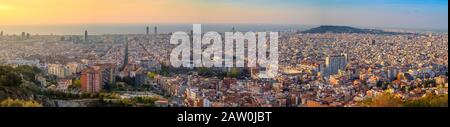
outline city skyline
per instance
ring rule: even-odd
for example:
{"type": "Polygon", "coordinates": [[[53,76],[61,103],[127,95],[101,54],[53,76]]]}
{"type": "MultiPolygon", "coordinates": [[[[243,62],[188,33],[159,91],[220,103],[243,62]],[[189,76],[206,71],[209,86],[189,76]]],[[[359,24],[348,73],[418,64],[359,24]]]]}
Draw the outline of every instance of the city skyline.
{"type": "Polygon", "coordinates": [[[95,1],[81,0],[0,0],[0,107],[300,107],[448,107],[448,9],[447,0],[284,0],[99,0],[95,1]]]}
{"type": "Polygon", "coordinates": [[[1,0],[0,5],[0,16],[4,18],[0,22],[1,26],[56,24],[64,25],[71,24],[146,24],[150,23],[181,24],[199,23],[206,24],[290,24],[313,25],[343,25],[377,27],[412,28],[431,29],[448,29],[448,0],[423,0],[419,1],[401,0],[379,0],[375,1],[363,0],[313,0],[303,1],[287,0],[283,1],[275,0],[265,0],[261,1],[249,0],[194,0],[190,1],[184,0],[154,0],[150,1],[138,0],[133,0],[124,2],[123,0],[102,0],[93,2],[85,0],[68,0],[64,1],[58,0],[44,0],[38,1],[30,0],[26,1],[20,0],[1,0]]]}

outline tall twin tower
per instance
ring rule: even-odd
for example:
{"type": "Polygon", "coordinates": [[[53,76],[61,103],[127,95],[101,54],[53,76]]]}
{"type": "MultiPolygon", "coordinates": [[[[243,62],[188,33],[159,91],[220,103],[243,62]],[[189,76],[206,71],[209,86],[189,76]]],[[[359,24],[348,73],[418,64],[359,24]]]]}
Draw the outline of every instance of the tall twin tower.
{"type": "MultiPolygon", "coordinates": [[[[150,28],[148,25],[146,28],[146,35],[149,35],[150,33],[150,28]]],[[[158,29],[155,25],[154,30],[154,34],[157,35],[158,33],[158,29]]]]}

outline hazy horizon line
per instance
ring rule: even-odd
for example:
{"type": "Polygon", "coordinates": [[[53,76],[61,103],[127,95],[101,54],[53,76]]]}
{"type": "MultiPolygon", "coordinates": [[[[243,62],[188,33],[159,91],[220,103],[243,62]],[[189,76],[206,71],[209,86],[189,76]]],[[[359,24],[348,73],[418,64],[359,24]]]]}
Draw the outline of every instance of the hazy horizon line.
{"type": "MultiPolygon", "coordinates": [[[[86,30],[91,31],[95,31],[95,29],[86,27],[103,27],[100,29],[113,29],[117,30],[117,27],[130,29],[139,28],[145,29],[146,26],[151,27],[153,32],[153,27],[158,26],[163,26],[158,28],[164,28],[164,26],[169,26],[176,27],[174,26],[188,27],[192,27],[192,24],[198,24],[196,23],[89,23],[85,24],[73,23],[66,24],[24,24],[4,25],[0,25],[0,31],[2,31],[6,34],[15,34],[29,31],[32,29],[34,29],[30,31],[39,31],[39,29],[31,28],[23,28],[26,27],[44,27],[43,29],[49,28],[50,29],[55,29],[55,27],[81,27],[79,28],[71,28],[74,29],[80,29],[82,34],[86,30]],[[8,29],[13,31],[15,32],[8,32],[8,29]]],[[[370,29],[393,30],[399,30],[421,32],[431,32],[448,33],[448,27],[442,28],[431,28],[423,27],[409,28],[405,27],[385,26],[364,26],[345,24],[309,24],[275,23],[199,23],[205,26],[221,27],[230,27],[230,29],[233,27],[239,28],[244,26],[248,27],[249,26],[255,27],[260,25],[268,27],[268,26],[275,27],[292,27],[291,31],[295,29],[301,30],[297,27],[315,27],[328,25],[333,26],[347,26],[364,29],[370,29]]],[[[55,31],[54,33],[46,31],[48,32],[35,32],[32,34],[46,35],[50,35],[50,33],[54,35],[70,35],[68,34],[59,34],[55,31]]],[[[113,33],[92,34],[93,35],[118,34],[137,34],[133,32],[127,33],[115,33],[111,31],[113,33]]],[[[267,28],[254,28],[257,29],[269,29],[267,28]]],[[[180,29],[179,31],[184,31],[180,29]]]]}
{"type": "MultiPolygon", "coordinates": [[[[183,22],[177,23],[169,22],[163,23],[165,22],[138,22],[134,23],[132,22],[130,23],[64,23],[44,24],[10,24],[4,25],[0,24],[0,27],[5,26],[49,26],[70,25],[119,25],[142,25],[146,24],[151,25],[188,25],[197,24],[218,25],[234,25],[232,24],[239,25],[295,25],[316,26],[328,25],[337,26],[342,26],[363,27],[383,27],[390,28],[395,27],[397,26],[391,26],[383,25],[385,26],[375,25],[360,25],[344,24],[334,23],[336,24],[331,23],[319,24],[297,23],[231,23],[233,22],[227,23],[220,23],[190,22],[183,22]]],[[[444,28],[426,27],[397,27],[399,28],[421,29],[448,29],[448,27],[444,28]]]]}

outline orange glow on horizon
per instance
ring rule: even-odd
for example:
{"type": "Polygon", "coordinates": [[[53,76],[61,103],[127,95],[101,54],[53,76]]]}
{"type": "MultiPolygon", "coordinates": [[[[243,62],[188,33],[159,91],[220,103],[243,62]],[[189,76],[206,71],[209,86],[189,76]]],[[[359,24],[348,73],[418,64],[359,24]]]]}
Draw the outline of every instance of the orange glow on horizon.
{"type": "Polygon", "coordinates": [[[265,22],[270,23],[272,18],[268,18],[268,15],[276,16],[278,11],[264,12],[260,12],[262,9],[236,7],[229,5],[217,5],[199,4],[199,1],[194,1],[156,0],[147,1],[141,0],[57,0],[0,0],[0,24],[4,25],[39,24],[84,24],[107,23],[244,23],[265,22]]]}

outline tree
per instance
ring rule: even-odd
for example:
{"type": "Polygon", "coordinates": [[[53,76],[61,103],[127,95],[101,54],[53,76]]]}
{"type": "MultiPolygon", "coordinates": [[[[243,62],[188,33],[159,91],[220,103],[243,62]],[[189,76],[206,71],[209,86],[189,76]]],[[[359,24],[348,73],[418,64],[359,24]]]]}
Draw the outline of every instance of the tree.
{"type": "Polygon", "coordinates": [[[171,71],[170,72],[170,68],[168,67],[163,66],[161,69],[161,71],[160,69],[158,73],[161,75],[165,76],[169,76],[171,71]]]}
{"type": "Polygon", "coordinates": [[[427,80],[423,82],[423,87],[426,88],[431,87],[435,87],[436,85],[436,80],[434,79],[430,80],[427,80]]]}
{"type": "Polygon", "coordinates": [[[15,72],[13,68],[5,66],[0,66],[0,85],[7,86],[17,86],[21,84],[22,84],[22,80],[19,74],[15,72]]]}
{"type": "Polygon", "coordinates": [[[425,96],[419,99],[414,100],[410,100],[406,102],[405,103],[405,107],[448,107],[448,95],[437,95],[430,93],[426,93],[425,96]]]}
{"type": "Polygon", "coordinates": [[[382,88],[384,83],[380,81],[378,81],[376,86],[379,88],[382,88]]]}
{"type": "Polygon", "coordinates": [[[408,92],[412,90],[411,86],[405,86],[405,91],[408,92]]]}
{"type": "Polygon", "coordinates": [[[241,75],[241,71],[240,70],[236,68],[232,68],[228,74],[227,73],[227,77],[237,78],[237,77],[241,75]]]}
{"type": "Polygon", "coordinates": [[[71,86],[70,86],[73,90],[73,88],[77,89],[81,89],[81,84],[82,84],[80,79],[74,79],[71,86]]]}
{"type": "Polygon", "coordinates": [[[401,99],[396,97],[392,94],[388,93],[385,93],[378,95],[375,97],[367,99],[363,102],[363,106],[372,107],[401,107],[403,103],[402,103],[401,99]]]}
{"type": "Polygon", "coordinates": [[[31,66],[23,65],[25,66],[19,66],[14,69],[14,71],[15,71],[20,74],[22,75],[23,79],[29,81],[36,82],[35,77],[37,75],[42,72],[41,71],[39,68],[31,66]]]}
{"type": "Polygon", "coordinates": [[[17,99],[13,99],[9,98],[0,102],[0,107],[41,107],[43,106],[39,103],[35,101],[29,101],[17,99]]]}
{"type": "Polygon", "coordinates": [[[157,74],[153,72],[149,72],[147,75],[150,79],[154,79],[157,75],[157,74]]]}

